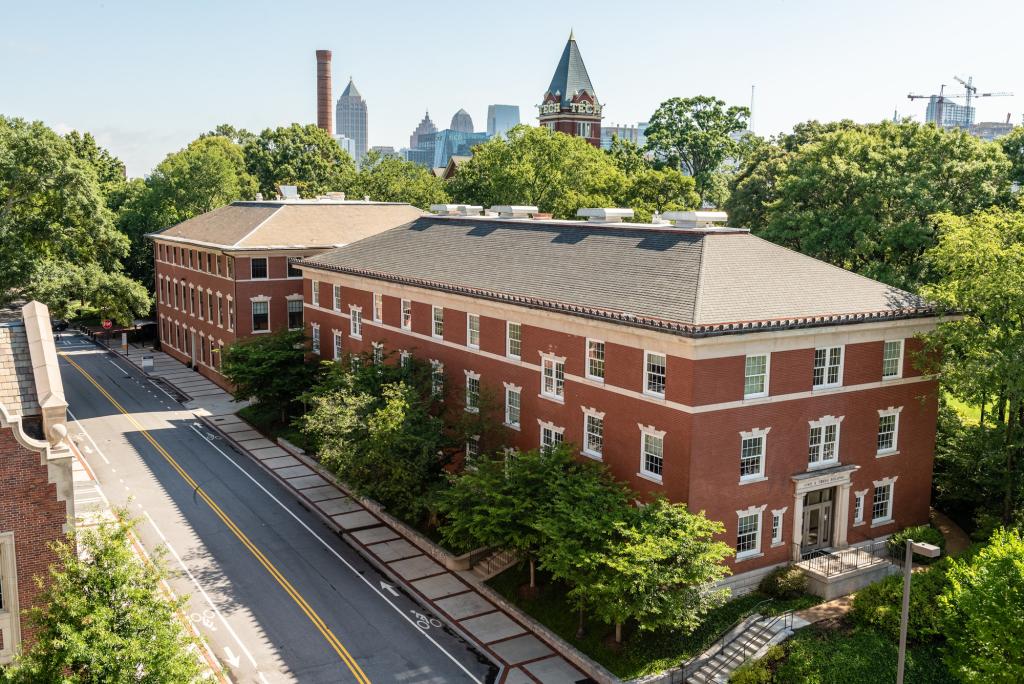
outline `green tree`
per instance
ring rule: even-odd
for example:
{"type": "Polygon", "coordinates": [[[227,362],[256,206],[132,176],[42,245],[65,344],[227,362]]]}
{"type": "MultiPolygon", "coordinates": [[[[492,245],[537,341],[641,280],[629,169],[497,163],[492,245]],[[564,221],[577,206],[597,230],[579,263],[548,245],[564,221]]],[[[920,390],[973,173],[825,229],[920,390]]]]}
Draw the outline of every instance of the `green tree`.
{"type": "Polygon", "coordinates": [[[654,212],[678,211],[698,208],[700,199],[695,190],[695,182],[692,177],[686,176],[676,169],[667,168],[659,170],[645,168],[629,178],[628,185],[621,203],[634,209],[634,220],[643,222],[650,221],[654,212]]]}
{"type": "Polygon", "coordinates": [[[230,124],[225,123],[217,126],[212,130],[200,136],[201,138],[205,137],[216,136],[224,137],[230,140],[239,146],[243,147],[255,138],[255,134],[243,128],[237,128],[230,124]]]}
{"type": "Polygon", "coordinates": [[[1024,682],[1024,625],[1024,538],[1019,530],[1000,530],[995,533],[989,543],[969,559],[951,561],[947,575],[949,586],[938,601],[950,613],[950,624],[956,627],[947,630],[946,663],[965,682],[1024,682]]]}
{"type": "Polygon", "coordinates": [[[87,132],[83,134],[76,131],[72,131],[64,136],[76,156],[92,168],[100,185],[101,192],[108,200],[108,207],[116,211],[117,207],[111,205],[110,199],[121,186],[127,182],[126,168],[123,162],[108,151],[98,145],[93,135],[87,132]]]}
{"type": "Polygon", "coordinates": [[[625,186],[625,177],[606,154],[580,138],[555,132],[546,128],[521,125],[509,131],[506,137],[496,137],[475,147],[473,157],[459,167],[459,172],[448,183],[449,193],[458,202],[483,206],[523,204],[537,206],[541,212],[549,212],[558,218],[575,218],[575,211],[582,207],[612,207],[625,186]]]}
{"type": "Polygon", "coordinates": [[[713,177],[721,168],[726,159],[736,154],[740,148],[732,135],[745,129],[750,115],[748,107],[727,106],[724,101],[708,96],[697,96],[690,98],[672,98],[662,103],[652,116],[646,130],[647,148],[670,165],[694,177],[697,192],[704,202],[713,188],[713,177]]]}
{"type": "Polygon", "coordinates": [[[356,198],[367,196],[374,201],[397,202],[406,202],[422,209],[428,209],[431,204],[446,203],[449,199],[444,182],[425,167],[408,161],[390,156],[383,156],[377,151],[370,151],[362,160],[359,172],[350,188],[350,193],[356,198]]]}
{"type": "Polygon", "coordinates": [[[277,196],[279,185],[296,185],[300,196],[311,197],[333,191],[345,191],[355,182],[356,172],[354,161],[327,132],[312,124],[307,125],[291,124],[290,126],[264,130],[259,135],[247,142],[243,148],[248,170],[257,180],[259,190],[267,199],[277,196]]]}
{"type": "Polygon", "coordinates": [[[59,561],[50,567],[48,583],[36,578],[43,591],[38,605],[27,612],[35,631],[35,642],[0,679],[16,683],[57,682],[75,684],[134,682],[149,684],[173,684],[202,681],[197,656],[191,649],[195,641],[182,625],[178,613],[184,604],[185,598],[170,599],[164,596],[160,583],[165,574],[159,557],[152,563],[141,561],[132,550],[130,536],[133,525],[121,516],[115,522],[102,522],[97,528],[75,530],[68,540],[53,545],[59,561]]]}
{"type": "Polygon", "coordinates": [[[315,369],[305,362],[304,332],[283,330],[267,335],[257,335],[232,343],[223,350],[222,373],[235,387],[235,396],[241,399],[254,398],[259,404],[279,410],[281,423],[286,425],[291,406],[309,389],[315,369]]]}
{"type": "Polygon", "coordinates": [[[636,143],[613,134],[608,154],[614,163],[627,177],[632,177],[652,167],[645,157],[643,151],[636,143]]]}
{"type": "Polygon", "coordinates": [[[1005,154],[1011,163],[1010,175],[1010,179],[1024,188],[1024,126],[1016,126],[1010,134],[999,140],[1005,154]]]}
{"type": "Polygon", "coordinates": [[[93,166],[79,157],[69,142],[41,123],[0,117],[0,304],[22,295],[47,303],[54,316],[70,316],[80,307],[97,306],[102,314],[124,323],[149,312],[151,304],[145,288],[125,275],[120,262],[129,250],[128,240],[116,230],[93,166]]]}

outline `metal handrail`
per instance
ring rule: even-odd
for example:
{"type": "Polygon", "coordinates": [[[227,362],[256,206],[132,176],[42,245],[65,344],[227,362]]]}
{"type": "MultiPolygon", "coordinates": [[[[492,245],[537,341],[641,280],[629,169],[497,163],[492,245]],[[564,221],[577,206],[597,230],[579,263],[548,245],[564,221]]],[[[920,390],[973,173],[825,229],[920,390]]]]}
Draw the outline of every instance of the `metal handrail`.
{"type": "MultiPolygon", "coordinates": [[[[773,617],[767,622],[757,627],[753,633],[752,642],[766,633],[771,633],[773,627],[782,621],[783,629],[792,628],[794,610],[788,610],[773,617]]],[[[739,648],[733,654],[729,656],[721,662],[706,675],[705,680],[710,681],[728,666],[732,664],[737,657],[745,656],[745,649],[739,648]]],[[[743,633],[737,635],[729,642],[730,644],[740,637],[743,633]]],[[[711,660],[723,651],[720,649],[711,660]]]]}
{"type": "Polygon", "coordinates": [[[900,559],[889,551],[886,540],[874,541],[869,544],[835,551],[815,551],[808,554],[800,561],[799,565],[807,569],[828,577],[861,568],[888,562],[898,565],[902,564],[900,559]]]}
{"type": "Polygon", "coordinates": [[[726,629],[722,632],[723,636],[721,645],[695,669],[691,672],[686,673],[687,678],[702,667],[705,664],[712,661],[730,645],[733,641],[739,637],[741,633],[736,634],[730,639],[726,640],[724,635],[727,635],[735,629],[752,615],[759,612],[762,607],[773,602],[774,599],[769,598],[757,604],[739,618],[726,629]]]}

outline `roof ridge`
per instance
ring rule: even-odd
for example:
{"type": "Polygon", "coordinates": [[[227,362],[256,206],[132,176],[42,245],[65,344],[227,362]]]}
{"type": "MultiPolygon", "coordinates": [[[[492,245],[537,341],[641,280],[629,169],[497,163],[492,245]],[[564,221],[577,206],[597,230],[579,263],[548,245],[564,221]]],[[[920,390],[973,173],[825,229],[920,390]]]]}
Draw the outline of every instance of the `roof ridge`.
{"type": "Polygon", "coordinates": [[[268,222],[278,215],[278,214],[285,205],[286,204],[280,204],[275,206],[274,210],[271,214],[261,221],[247,233],[229,247],[239,247],[246,240],[253,235],[259,230],[268,222]]]}

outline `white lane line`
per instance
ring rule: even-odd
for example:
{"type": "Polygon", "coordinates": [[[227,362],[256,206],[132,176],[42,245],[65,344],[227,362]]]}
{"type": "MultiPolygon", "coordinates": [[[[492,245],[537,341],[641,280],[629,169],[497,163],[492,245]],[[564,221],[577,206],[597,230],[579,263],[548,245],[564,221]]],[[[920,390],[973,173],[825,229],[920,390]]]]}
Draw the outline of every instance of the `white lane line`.
{"type": "Polygon", "coordinates": [[[378,588],[360,573],[331,546],[321,537],[301,520],[298,516],[273,495],[235,461],[208,438],[193,423],[192,430],[223,456],[237,469],[251,481],[272,500],[286,512],[333,555],[406,621],[411,625],[416,632],[422,635],[443,653],[477,684],[483,684],[466,667],[426,632],[418,628],[413,620],[401,609],[397,606],[378,588]]]}
{"type": "Polygon", "coordinates": [[[94,449],[100,456],[104,462],[109,465],[109,461],[89,434],[84,427],[71,410],[69,407],[67,413],[73,421],[77,424],[81,431],[89,440],[92,444],[94,449]]]}
{"type": "Polygon", "coordinates": [[[164,534],[157,525],[148,511],[143,510],[143,513],[165,546],[201,594],[210,607],[218,617],[225,628],[237,644],[254,668],[258,669],[257,663],[249,650],[245,645],[214,603],[208,593],[191,572],[164,534]]]}
{"type": "MultiPolygon", "coordinates": [[[[174,396],[171,395],[158,384],[154,382],[154,381],[146,375],[145,378],[151,385],[159,390],[173,401],[177,401],[174,396]]],[[[109,362],[117,368],[127,376],[131,377],[130,373],[108,357],[107,360],[109,362]]]]}

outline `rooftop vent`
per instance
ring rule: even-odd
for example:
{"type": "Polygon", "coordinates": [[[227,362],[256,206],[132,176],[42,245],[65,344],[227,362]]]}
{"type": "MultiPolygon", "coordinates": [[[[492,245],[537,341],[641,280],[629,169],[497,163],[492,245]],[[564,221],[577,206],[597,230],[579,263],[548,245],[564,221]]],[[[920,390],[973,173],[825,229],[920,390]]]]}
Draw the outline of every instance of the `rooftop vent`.
{"type": "Polygon", "coordinates": [[[278,188],[282,199],[289,200],[299,199],[298,187],[294,185],[279,185],[278,188]]]}
{"type": "Polygon", "coordinates": [[[344,192],[326,192],[326,198],[330,200],[340,201],[344,201],[346,196],[344,192]]]}
{"type": "Polygon", "coordinates": [[[264,198],[262,193],[258,191],[255,195],[255,201],[263,201],[264,198]]]}
{"type": "Polygon", "coordinates": [[[477,205],[455,204],[431,204],[430,211],[438,215],[447,216],[479,216],[482,212],[482,207],[477,205]]]}
{"type": "Polygon", "coordinates": [[[491,206],[488,212],[492,212],[503,218],[528,218],[539,212],[536,206],[503,206],[491,206]]]}
{"type": "Polygon", "coordinates": [[[663,214],[663,218],[671,222],[674,226],[686,228],[708,228],[713,227],[717,224],[722,224],[728,222],[728,213],[719,211],[671,211],[663,214]]]}
{"type": "Polygon", "coordinates": [[[576,211],[576,216],[587,218],[589,222],[610,223],[620,223],[634,216],[634,210],[630,208],[581,208],[576,211]]]}

